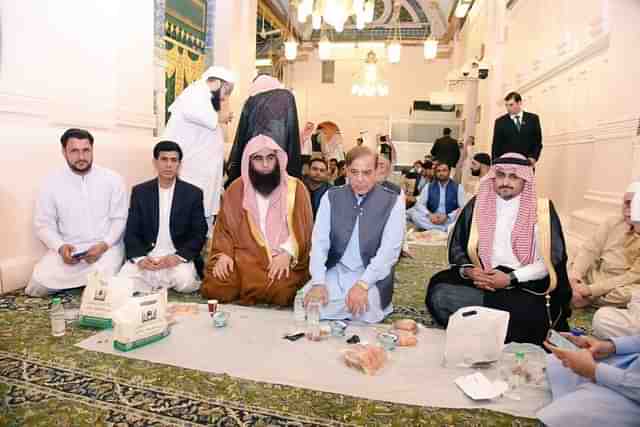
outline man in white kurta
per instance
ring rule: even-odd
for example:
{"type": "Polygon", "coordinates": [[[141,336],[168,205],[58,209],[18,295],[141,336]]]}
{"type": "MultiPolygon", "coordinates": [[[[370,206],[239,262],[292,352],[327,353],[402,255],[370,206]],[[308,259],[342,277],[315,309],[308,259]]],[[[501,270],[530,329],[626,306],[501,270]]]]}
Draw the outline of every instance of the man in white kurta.
{"type": "Polygon", "coordinates": [[[210,67],[202,76],[183,91],[169,108],[171,115],[164,134],[164,139],[177,142],[184,153],[180,175],[181,179],[199,187],[204,192],[204,208],[208,226],[210,230],[214,217],[218,213],[221,192],[223,184],[224,144],[224,132],[220,125],[229,123],[234,116],[227,108],[227,99],[232,91],[236,78],[232,72],[221,67],[210,67]]]}
{"type": "Polygon", "coordinates": [[[36,234],[49,250],[45,256],[35,265],[31,279],[25,291],[30,296],[42,297],[61,290],[85,286],[87,273],[98,270],[107,278],[116,274],[122,265],[124,254],[122,240],[127,214],[127,205],[125,185],[121,176],[111,170],[92,164],[92,154],[93,138],[88,131],[77,129],[70,129],[62,135],[63,153],[68,166],[48,177],[36,203],[34,221],[36,234]],[[84,256],[71,256],[87,252],[84,256]]]}

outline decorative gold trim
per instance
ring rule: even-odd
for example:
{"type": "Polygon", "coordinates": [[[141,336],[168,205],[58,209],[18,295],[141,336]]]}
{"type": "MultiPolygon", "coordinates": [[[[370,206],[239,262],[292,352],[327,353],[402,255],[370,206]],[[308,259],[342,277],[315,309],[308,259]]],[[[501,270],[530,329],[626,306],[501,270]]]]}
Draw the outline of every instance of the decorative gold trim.
{"type": "Polygon", "coordinates": [[[252,219],[248,212],[245,211],[251,233],[258,245],[264,248],[266,252],[269,263],[272,258],[271,249],[268,242],[264,237],[262,233],[252,219]]]}
{"type": "Polygon", "coordinates": [[[478,221],[477,214],[478,211],[477,207],[474,207],[474,213],[471,226],[468,242],[467,251],[470,259],[473,264],[479,268],[483,268],[478,254],[479,238],[478,221]]]}
{"type": "Polygon", "coordinates": [[[291,237],[293,245],[293,259],[292,261],[293,265],[297,264],[299,253],[299,245],[295,234],[293,228],[293,216],[295,205],[296,192],[298,183],[297,179],[293,177],[289,177],[287,184],[287,221],[290,238],[291,237]]]}
{"type": "Polygon", "coordinates": [[[193,49],[193,48],[186,45],[167,36],[162,37],[164,40],[174,44],[179,47],[181,47],[186,50],[190,52],[199,56],[206,54],[202,51],[200,51],[193,49]]]}
{"type": "Polygon", "coordinates": [[[550,200],[542,198],[538,200],[538,209],[537,213],[538,217],[538,231],[537,240],[540,246],[544,263],[547,268],[549,275],[549,286],[546,292],[547,295],[557,288],[557,275],[552,263],[551,252],[551,232],[550,209],[550,200]]]}

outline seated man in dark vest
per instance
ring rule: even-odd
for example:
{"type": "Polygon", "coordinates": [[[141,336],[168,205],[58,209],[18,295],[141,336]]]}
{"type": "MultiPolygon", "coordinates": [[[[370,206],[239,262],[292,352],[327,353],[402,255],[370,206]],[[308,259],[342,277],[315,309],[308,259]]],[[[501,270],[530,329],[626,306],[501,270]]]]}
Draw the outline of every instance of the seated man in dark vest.
{"type": "Polygon", "coordinates": [[[559,218],[550,200],[537,198],[533,170],[528,159],[517,153],[508,153],[495,160],[489,172],[481,182],[479,193],[463,209],[453,229],[449,244],[449,261],[451,268],[433,276],[428,284],[426,303],[428,309],[438,323],[447,327],[449,317],[460,308],[471,306],[483,306],[510,312],[506,341],[525,342],[543,345],[550,327],[559,331],[568,331],[569,305],[571,293],[567,272],[567,258],[563,233],[559,218]]]}
{"type": "Polygon", "coordinates": [[[382,320],[393,311],[391,303],[394,285],[394,268],[400,254],[405,231],[405,211],[403,198],[396,192],[376,183],[377,156],[371,149],[361,146],[352,149],[346,156],[347,172],[350,184],[329,189],[322,199],[313,230],[310,266],[311,280],[304,289],[306,305],[313,299],[322,303],[320,314],[322,319],[348,319],[374,323],[382,320]]]}
{"type": "Polygon", "coordinates": [[[434,180],[425,185],[414,207],[407,211],[407,220],[414,225],[420,230],[432,230],[434,229],[447,232],[449,227],[455,220],[459,209],[463,207],[465,197],[463,187],[450,178],[451,168],[445,163],[439,163],[436,169],[434,180]]]}

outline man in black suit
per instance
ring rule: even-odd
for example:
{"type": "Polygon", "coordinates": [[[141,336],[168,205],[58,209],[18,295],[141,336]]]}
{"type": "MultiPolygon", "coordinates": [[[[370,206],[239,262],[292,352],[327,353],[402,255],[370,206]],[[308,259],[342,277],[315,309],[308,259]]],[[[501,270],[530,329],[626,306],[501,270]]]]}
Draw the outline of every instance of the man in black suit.
{"type": "Polygon", "coordinates": [[[528,158],[534,168],[540,156],[542,149],[542,132],[539,117],[535,114],[528,112],[522,111],[522,99],[519,93],[515,92],[511,92],[504,98],[507,113],[495,120],[492,149],[492,158],[496,159],[507,153],[513,152],[521,154],[528,158]]]}
{"type": "Polygon", "coordinates": [[[158,173],[157,178],[135,186],[132,191],[130,204],[124,239],[127,261],[118,275],[132,278],[138,290],[161,287],[174,289],[179,292],[195,292],[200,286],[193,261],[199,256],[206,239],[207,225],[204,214],[203,193],[201,189],[177,178],[182,158],[182,150],[177,143],[169,141],[161,141],[153,148],[154,165],[158,173]]]}
{"type": "Polygon", "coordinates": [[[461,156],[460,149],[457,141],[451,137],[451,128],[444,128],[442,137],[437,139],[432,147],[431,154],[433,158],[441,162],[449,165],[450,169],[455,168],[461,156]]]}

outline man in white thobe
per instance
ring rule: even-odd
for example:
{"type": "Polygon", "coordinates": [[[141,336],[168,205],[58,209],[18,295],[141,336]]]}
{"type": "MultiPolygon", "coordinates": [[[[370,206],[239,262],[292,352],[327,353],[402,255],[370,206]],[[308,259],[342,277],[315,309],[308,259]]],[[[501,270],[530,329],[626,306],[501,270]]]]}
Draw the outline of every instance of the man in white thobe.
{"type": "Polygon", "coordinates": [[[34,221],[36,234],[50,251],[35,265],[31,279],[25,291],[28,296],[41,297],[66,289],[85,286],[88,273],[99,270],[106,279],[116,274],[123,263],[124,250],[121,240],[125,227],[127,212],[126,190],[122,177],[113,171],[92,164],[93,137],[88,131],[80,129],[69,129],[61,136],[62,152],[69,166],[49,177],[36,203],[34,221]]]}
{"type": "Polygon", "coordinates": [[[218,212],[221,192],[223,184],[224,146],[224,132],[220,125],[230,123],[234,115],[228,110],[227,98],[231,94],[236,78],[232,72],[224,68],[215,66],[208,69],[202,76],[183,91],[169,108],[170,116],[163,139],[178,142],[184,154],[179,178],[198,187],[204,192],[204,206],[207,223],[210,231],[215,216],[218,212]]]}

